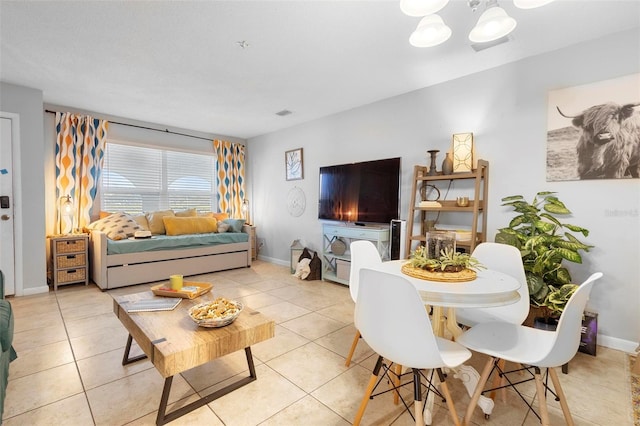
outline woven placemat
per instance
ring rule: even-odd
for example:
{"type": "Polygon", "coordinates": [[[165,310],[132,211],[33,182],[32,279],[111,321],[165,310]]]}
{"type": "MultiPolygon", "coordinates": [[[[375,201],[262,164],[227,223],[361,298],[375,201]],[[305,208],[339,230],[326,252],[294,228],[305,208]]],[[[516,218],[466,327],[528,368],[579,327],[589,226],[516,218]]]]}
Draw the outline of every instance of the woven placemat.
{"type": "Polygon", "coordinates": [[[408,262],[402,266],[401,270],[404,274],[415,278],[432,281],[457,283],[460,282],[466,282],[474,280],[477,276],[475,271],[467,269],[457,272],[435,272],[429,271],[419,268],[412,267],[408,262]]]}

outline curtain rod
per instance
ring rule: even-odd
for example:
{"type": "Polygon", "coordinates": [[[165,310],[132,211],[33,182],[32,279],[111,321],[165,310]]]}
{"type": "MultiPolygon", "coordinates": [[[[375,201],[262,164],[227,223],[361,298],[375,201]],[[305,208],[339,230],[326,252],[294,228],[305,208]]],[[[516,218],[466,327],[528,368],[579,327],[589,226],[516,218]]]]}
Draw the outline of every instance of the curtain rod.
{"type": "MultiPolygon", "coordinates": [[[[213,141],[213,138],[206,138],[187,134],[178,132],[171,131],[167,129],[162,130],[162,129],[151,128],[151,127],[137,125],[108,120],[106,120],[110,123],[126,126],[149,130],[178,135],[199,139],[204,140],[211,142],[213,141]]],[[[56,113],[60,111],[56,111],[45,109],[45,112],[50,113],[56,113]]]]}

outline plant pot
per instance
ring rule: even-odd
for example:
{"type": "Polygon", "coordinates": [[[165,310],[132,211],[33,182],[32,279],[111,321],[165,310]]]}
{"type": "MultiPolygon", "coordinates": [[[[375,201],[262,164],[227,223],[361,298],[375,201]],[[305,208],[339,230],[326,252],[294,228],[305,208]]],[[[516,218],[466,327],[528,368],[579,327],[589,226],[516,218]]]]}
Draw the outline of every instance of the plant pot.
{"type": "Polygon", "coordinates": [[[554,331],[556,330],[558,323],[558,319],[550,317],[538,317],[534,319],[534,328],[545,330],[554,331]]]}

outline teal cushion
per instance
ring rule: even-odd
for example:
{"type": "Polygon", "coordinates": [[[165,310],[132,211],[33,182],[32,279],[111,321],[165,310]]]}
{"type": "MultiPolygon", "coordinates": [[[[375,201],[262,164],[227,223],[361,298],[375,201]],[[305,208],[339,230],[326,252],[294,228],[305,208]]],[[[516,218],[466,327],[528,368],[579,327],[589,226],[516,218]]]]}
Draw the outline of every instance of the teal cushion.
{"type": "Polygon", "coordinates": [[[13,339],[14,327],[14,318],[12,312],[11,304],[5,300],[0,300],[0,345],[3,353],[10,350],[12,343],[13,339]]]}
{"type": "Polygon", "coordinates": [[[228,232],[235,232],[237,233],[242,232],[242,229],[245,223],[245,219],[226,219],[222,221],[230,226],[228,232]]]}

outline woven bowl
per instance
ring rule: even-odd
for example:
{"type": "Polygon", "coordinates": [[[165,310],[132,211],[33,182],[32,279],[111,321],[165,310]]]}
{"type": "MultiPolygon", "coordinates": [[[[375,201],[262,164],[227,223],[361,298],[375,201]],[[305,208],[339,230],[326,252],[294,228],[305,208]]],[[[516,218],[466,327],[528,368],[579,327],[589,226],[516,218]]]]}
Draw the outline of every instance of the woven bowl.
{"type": "Polygon", "coordinates": [[[239,316],[243,309],[243,305],[241,302],[230,300],[229,302],[236,306],[237,310],[234,314],[216,318],[201,319],[195,318],[194,313],[197,310],[211,304],[210,302],[201,303],[190,308],[189,313],[190,318],[199,326],[204,327],[214,328],[223,327],[228,325],[232,323],[239,316]]]}
{"type": "Polygon", "coordinates": [[[331,252],[339,256],[343,255],[346,251],[346,244],[343,240],[338,238],[331,243],[331,252]]]}

